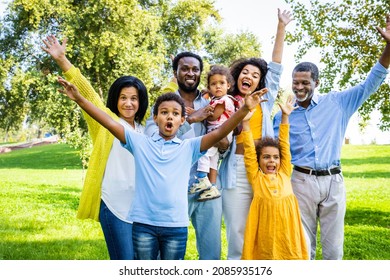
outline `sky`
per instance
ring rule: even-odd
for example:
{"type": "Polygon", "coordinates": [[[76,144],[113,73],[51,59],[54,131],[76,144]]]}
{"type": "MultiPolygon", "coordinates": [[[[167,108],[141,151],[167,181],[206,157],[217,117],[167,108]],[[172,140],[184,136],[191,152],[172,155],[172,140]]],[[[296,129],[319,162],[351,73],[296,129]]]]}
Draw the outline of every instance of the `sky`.
{"type": "MultiPolygon", "coordinates": [[[[232,33],[243,31],[250,31],[257,36],[261,44],[262,56],[266,61],[270,61],[273,47],[273,38],[276,33],[276,28],[278,20],[277,13],[277,9],[292,11],[284,0],[261,1],[257,0],[215,0],[215,5],[223,19],[222,26],[227,32],[232,33]]],[[[346,135],[349,139],[351,144],[369,144],[375,142],[378,144],[390,144],[390,132],[381,132],[376,125],[379,121],[379,112],[374,112],[371,117],[373,117],[365,131],[361,133],[358,126],[359,118],[357,113],[352,117],[347,129],[346,135]]],[[[285,42],[282,63],[284,68],[280,86],[287,89],[291,89],[291,74],[296,63],[293,59],[297,49],[297,45],[287,45],[285,42]]],[[[320,55],[318,51],[310,50],[300,61],[309,61],[318,65],[321,71],[320,55]]],[[[295,21],[291,21],[286,27],[286,31],[293,31],[295,28],[295,21]]],[[[302,3],[308,3],[310,0],[301,0],[302,3]]]]}
{"type": "MultiPolygon", "coordinates": [[[[291,11],[288,5],[282,0],[263,1],[255,0],[240,0],[238,6],[237,1],[215,0],[215,6],[223,18],[223,27],[229,32],[249,31],[256,34],[261,44],[262,56],[267,62],[271,60],[273,45],[274,43],[273,38],[276,33],[276,29],[278,21],[277,13],[277,9],[291,11]]],[[[282,76],[281,87],[289,87],[291,84],[291,74],[295,64],[294,57],[297,47],[285,44],[282,63],[284,68],[284,73],[282,76]]],[[[291,21],[286,27],[286,31],[293,31],[295,28],[295,21],[291,21]]],[[[304,59],[308,59],[314,63],[319,63],[319,58],[312,56],[305,56],[304,59]]]]}
{"type": "MultiPolygon", "coordinates": [[[[272,0],[268,1],[254,0],[215,0],[215,5],[223,19],[222,26],[229,32],[250,31],[257,36],[261,44],[262,56],[266,61],[270,61],[274,42],[273,39],[276,33],[276,28],[278,20],[277,15],[277,9],[286,10],[291,11],[290,6],[286,4],[284,0],[272,0]]],[[[306,61],[312,62],[318,65],[320,69],[324,66],[320,61],[320,55],[319,50],[312,49],[299,61],[294,61],[294,55],[298,48],[297,44],[293,45],[289,45],[285,42],[283,59],[282,63],[284,67],[284,73],[282,76],[281,86],[287,88],[291,86],[291,74],[294,67],[298,62],[306,61]]],[[[292,32],[297,27],[293,19],[286,28],[286,31],[292,32]]],[[[321,2],[328,2],[337,3],[343,0],[318,0],[321,2]]],[[[309,5],[311,0],[299,0],[300,3],[309,5]]]]}

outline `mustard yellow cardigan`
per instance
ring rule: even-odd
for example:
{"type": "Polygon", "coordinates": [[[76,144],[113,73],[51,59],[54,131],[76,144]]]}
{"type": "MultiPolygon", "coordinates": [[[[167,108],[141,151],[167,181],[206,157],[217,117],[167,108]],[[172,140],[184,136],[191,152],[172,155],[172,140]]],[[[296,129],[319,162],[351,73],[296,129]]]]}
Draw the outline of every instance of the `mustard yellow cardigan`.
{"type": "MultiPolygon", "coordinates": [[[[89,164],[86,175],[78,209],[77,218],[82,219],[93,219],[99,222],[99,214],[101,198],[101,189],[103,177],[110,151],[115,137],[107,130],[83,111],[84,118],[85,118],[88,125],[88,130],[92,140],[93,145],[93,149],[90,157],[89,164]]],[[[81,73],[79,69],[73,66],[64,73],[65,79],[67,80],[76,86],[81,94],[99,108],[103,110],[116,120],[120,118],[107,108],[100,97],[92,87],[90,83],[81,73]]]]}
{"type": "Polygon", "coordinates": [[[172,82],[169,82],[166,86],[162,88],[162,92],[165,93],[173,92],[174,93],[178,90],[178,86],[177,83],[170,81],[172,82]]]}

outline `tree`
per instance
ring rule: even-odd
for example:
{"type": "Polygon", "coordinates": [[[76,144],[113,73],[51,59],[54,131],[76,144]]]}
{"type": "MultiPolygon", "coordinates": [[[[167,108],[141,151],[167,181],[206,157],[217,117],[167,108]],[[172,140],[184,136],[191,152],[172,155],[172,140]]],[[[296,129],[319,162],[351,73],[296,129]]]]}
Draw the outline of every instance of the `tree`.
{"type": "MultiPolygon", "coordinates": [[[[356,84],[364,79],[372,67],[377,61],[384,47],[383,40],[375,29],[375,26],[385,27],[384,17],[390,10],[390,2],[374,0],[355,0],[337,1],[337,3],[326,3],[320,0],[311,0],[308,6],[294,0],[285,0],[291,6],[297,26],[295,32],[288,34],[286,41],[292,43],[299,43],[298,52],[295,57],[299,60],[310,48],[320,48],[321,62],[327,67],[322,70],[320,91],[324,93],[338,87],[342,89],[356,84]]],[[[372,95],[358,111],[365,123],[367,121],[371,112],[375,109],[379,110],[381,114],[380,130],[390,130],[390,84],[386,81],[380,88],[377,93],[372,95]]]]}
{"type": "MultiPolygon", "coordinates": [[[[80,68],[82,72],[91,82],[96,90],[105,101],[109,87],[115,79],[123,75],[134,75],[141,79],[149,90],[151,104],[160,91],[161,86],[166,83],[171,73],[171,63],[169,55],[185,50],[190,50],[201,54],[206,60],[217,61],[216,56],[221,56],[219,61],[228,64],[227,60],[241,54],[258,53],[259,45],[254,36],[246,33],[230,40],[219,28],[220,17],[211,0],[67,0],[63,1],[45,0],[12,0],[9,4],[4,16],[0,21],[1,32],[0,37],[0,59],[6,61],[12,58],[14,65],[18,65],[19,72],[4,69],[2,81],[14,81],[8,89],[8,94],[15,95],[24,92],[23,106],[25,110],[14,110],[20,118],[16,123],[25,118],[31,123],[51,125],[68,140],[72,139],[74,145],[83,148],[86,129],[84,121],[80,119],[80,110],[57,93],[56,76],[62,72],[40,48],[43,38],[49,34],[55,34],[59,39],[68,38],[67,54],[73,64],[80,68]],[[224,46],[218,46],[219,42],[225,42],[224,46]],[[214,30],[213,37],[209,30],[214,30]]],[[[0,116],[6,108],[0,104],[0,116]]],[[[0,85],[0,93],[6,92],[4,86],[0,85]]]]}
{"type": "Polygon", "coordinates": [[[9,131],[17,130],[21,127],[23,119],[25,116],[26,111],[25,102],[26,97],[25,86],[28,81],[24,80],[24,74],[18,66],[14,64],[13,58],[3,59],[0,58],[0,63],[2,66],[0,69],[0,127],[4,130],[5,136],[4,141],[8,141],[9,131]],[[8,72],[14,72],[14,74],[10,80],[9,78],[8,72]],[[21,84],[20,81],[23,81],[21,84]]]}
{"type": "Polygon", "coordinates": [[[206,39],[206,48],[208,55],[207,60],[212,64],[219,64],[228,65],[235,60],[239,58],[246,57],[261,57],[260,45],[257,37],[252,33],[243,31],[237,34],[224,34],[220,29],[216,28],[205,33],[206,39]],[[216,41],[215,38],[220,38],[216,41]]]}

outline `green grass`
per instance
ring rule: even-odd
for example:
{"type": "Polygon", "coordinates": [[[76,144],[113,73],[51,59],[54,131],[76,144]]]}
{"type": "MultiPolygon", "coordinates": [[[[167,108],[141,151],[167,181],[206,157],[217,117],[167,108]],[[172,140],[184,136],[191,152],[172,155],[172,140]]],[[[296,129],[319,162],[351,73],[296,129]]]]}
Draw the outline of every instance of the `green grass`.
{"type": "Polygon", "coordinates": [[[0,154],[0,169],[40,169],[45,170],[78,169],[82,168],[81,162],[76,151],[65,144],[53,144],[51,145],[35,146],[31,148],[20,149],[9,153],[0,154]]]}
{"type": "Polygon", "coordinates": [[[91,260],[108,258],[103,237],[99,224],[90,220],[82,221],[75,218],[80,193],[84,175],[77,151],[64,144],[53,144],[14,151],[10,153],[0,154],[0,197],[2,208],[0,215],[0,259],[7,260],[59,260],[86,259],[91,260]]]}
{"type": "MultiPolygon", "coordinates": [[[[53,144],[14,151],[10,153],[0,154],[0,199],[1,203],[0,222],[0,260],[85,260],[109,259],[99,223],[89,220],[79,220],[75,217],[85,172],[82,168],[77,152],[64,144],[53,144]]],[[[360,146],[346,145],[342,151],[342,161],[347,190],[347,212],[345,222],[345,252],[344,259],[353,260],[390,260],[390,146],[360,146]]],[[[197,259],[194,230],[190,225],[186,259],[197,259]]],[[[226,247],[225,230],[223,226],[222,233],[222,259],[226,259],[226,247]]],[[[316,258],[321,258],[320,245],[316,258]]]]}
{"type": "Polygon", "coordinates": [[[342,156],[343,172],[345,177],[347,192],[347,211],[345,221],[345,243],[344,247],[346,259],[360,259],[369,260],[373,259],[386,260],[390,260],[390,146],[386,145],[382,146],[378,145],[356,146],[352,145],[343,147],[342,156]]]}

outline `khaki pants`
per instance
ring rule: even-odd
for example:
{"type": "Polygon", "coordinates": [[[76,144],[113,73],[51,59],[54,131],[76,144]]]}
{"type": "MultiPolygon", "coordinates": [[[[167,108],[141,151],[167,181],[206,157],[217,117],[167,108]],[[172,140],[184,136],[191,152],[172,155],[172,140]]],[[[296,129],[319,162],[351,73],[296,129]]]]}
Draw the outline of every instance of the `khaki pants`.
{"type": "Polygon", "coordinates": [[[291,179],[294,193],[298,199],[303,225],[310,239],[311,246],[311,259],[315,259],[316,249],[316,245],[317,227],[319,222],[320,228],[323,259],[328,260],[341,260],[343,256],[344,230],[344,220],[346,209],[346,196],[344,182],[342,174],[329,175],[325,176],[316,176],[302,173],[294,170],[291,179]]]}

